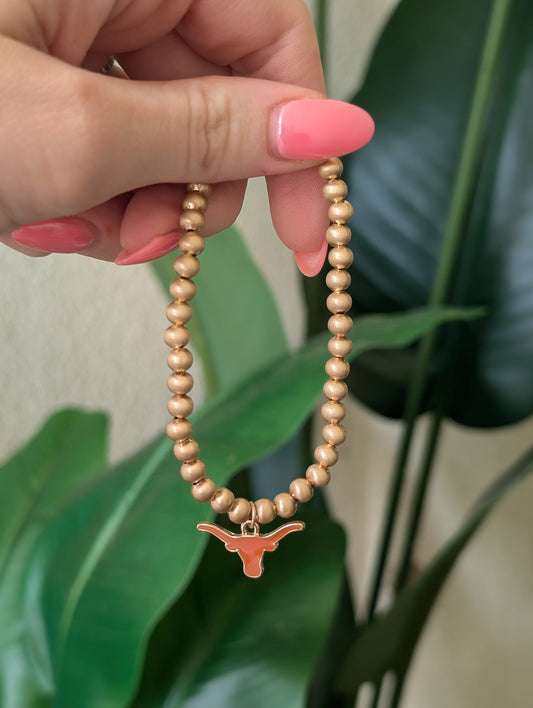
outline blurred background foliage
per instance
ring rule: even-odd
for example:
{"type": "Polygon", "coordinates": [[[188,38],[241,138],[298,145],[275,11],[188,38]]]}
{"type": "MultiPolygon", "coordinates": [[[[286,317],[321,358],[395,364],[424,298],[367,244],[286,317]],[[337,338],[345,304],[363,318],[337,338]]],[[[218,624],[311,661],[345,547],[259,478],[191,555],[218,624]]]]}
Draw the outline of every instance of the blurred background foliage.
{"type": "MultiPolygon", "coordinates": [[[[391,17],[372,56],[364,86],[353,100],[370,111],[378,124],[374,142],[347,161],[345,176],[357,206],[353,225],[356,258],[352,271],[352,292],[358,313],[350,382],[351,393],[381,414],[405,419],[369,581],[370,592],[355,603],[344,568],[345,534],[330,516],[326,499],[319,494],[301,513],[308,527],[266,558],[266,574],[259,582],[243,578],[238,560],[194,529],[208,510],[191,500],[188,485],[178,482],[170,442],[161,436],[115,467],[107,463],[108,420],[101,414],[64,409],[51,417],[38,433],[0,468],[0,705],[8,708],[122,706],[151,707],[352,706],[398,707],[416,645],[441,589],[462,551],[497,503],[532,471],[533,451],[527,451],[490,486],[430,562],[415,572],[413,560],[443,421],[449,418],[471,426],[500,426],[526,418],[532,411],[533,290],[530,264],[533,258],[533,128],[530,120],[533,82],[533,7],[528,0],[402,1],[391,17]],[[398,519],[416,422],[424,411],[430,420],[404,519],[398,519]]],[[[191,329],[209,397],[194,415],[195,433],[214,481],[246,494],[273,496],[308,464],[313,435],[309,419],[319,399],[326,353],[324,291],[319,279],[305,286],[310,336],[299,350],[289,348],[271,291],[249,255],[235,227],[211,242],[203,256],[191,329]],[[226,275],[238,263],[241,287],[237,292],[226,275]]],[[[317,29],[327,58],[329,5],[317,2],[317,29]]],[[[165,290],[173,276],[171,256],[152,265],[165,290]]]]}

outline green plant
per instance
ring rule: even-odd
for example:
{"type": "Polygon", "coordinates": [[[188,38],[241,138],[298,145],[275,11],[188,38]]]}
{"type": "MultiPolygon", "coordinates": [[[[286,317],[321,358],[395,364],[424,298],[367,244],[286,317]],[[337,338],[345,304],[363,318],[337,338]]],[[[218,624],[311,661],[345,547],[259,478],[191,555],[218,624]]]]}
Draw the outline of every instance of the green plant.
{"type": "MultiPolygon", "coordinates": [[[[448,417],[471,426],[497,426],[523,419],[533,412],[532,347],[530,310],[533,294],[529,267],[533,226],[531,199],[533,184],[533,130],[531,120],[533,56],[531,3],[521,0],[425,3],[418,0],[403,0],[387,27],[376,50],[364,86],[357,99],[374,115],[379,129],[374,143],[352,160],[349,171],[352,192],[358,194],[360,206],[354,229],[359,248],[351,292],[361,311],[392,311],[425,304],[486,305],[487,318],[426,335],[420,346],[396,356],[386,352],[368,352],[354,364],[350,389],[369,405],[387,415],[404,417],[405,425],[397,456],[376,559],[366,615],[369,623],[343,667],[343,685],[359,686],[365,637],[375,639],[388,625],[388,638],[401,636],[394,649],[373,644],[366,654],[367,678],[377,686],[373,706],[377,705],[383,674],[392,671],[395,684],[390,706],[398,706],[415,639],[456,554],[484,516],[481,501],[463,527],[410,588],[406,586],[443,420],[448,417]],[[398,514],[417,416],[429,410],[430,423],[405,526],[398,527],[398,514]],[[374,620],[395,530],[400,538],[400,552],[392,582],[396,593],[396,600],[384,616],[374,620]],[[404,632],[395,633],[392,624],[403,623],[404,632]]],[[[531,455],[527,453],[516,469],[528,473],[531,455]]],[[[508,474],[507,481],[521,477],[508,474]]]]}
{"type": "MultiPolygon", "coordinates": [[[[532,413],[529,321],[520,308],[532,301],[533,289],[525,276],[531,237],[532,131],[530,116],[533,46],[529,33],[533,11],[527,0],[494,0],[492,11],[486,2],[403,0],[381,39],[358,101],[374,113],[379,129],[374,143],[349,163],[347,174],[359,206],[354,228],[358,243],[352,295],[364,313],[359,317],[354,333],[352,390],[375,408],[393,416],[405,409],[406,424],[376,563],[373,591],[364,621],[357,624],[344,572],[342,531],[330,518],[320,495],[303,512],[309,526],[266,559],[267,572],[259,582],[243,578],[237,561],[194,529],[207,510],[191,500],[188,485],[179,483],[169,441],[162,437],[111,470],[106,463],[106,418],[101,414],[69,410],[55,414],[29,443],[0,469],[0,705],[9,708],[150,707],[351,706],[363,681],[374,683],[376,706],[383,676],[392,672],[396,684],[390,706],[398,705],[411,657],[432,605],[459,555],[495,504],[533,469],[533,452],[528,452],[491,486],[461,526],[414,582],[406,582],[442,419],[449,415],[471,424],[500,425],[532,413]],[[404,479],[414,421],[421,410],[429,410],[433,420],[403,541],[395,599],[381,615],[375,613],[404,479]],[[468,401],[457,393],[469,382],[468,401]],[[505,373],[505,387],[496,374],[505,373]]],[[[297,352],[289,353],[274,301],[235,229],[212,241],[203,256],[191,326],[210,394],[193,422],[210,474],[220,486],[232,479],[232,488],[272,494],[308,462],[309,426],[305,425],[319,399],[326,351],[324,334],[316,334],[297,352]],[[237,263],[245,296],[233,291],[224,274],[237,263]],[[217,308],[224,301],[225,328],[220,329],[217,308]]],[[[165,288],[172,276],[171,256],[154,264],[165,288]]],[[[309,288],[307,299],[312,313],[324,294],[309,288]]],[[[321,2],[319,15],[325,31],[326,3],[321,2]]]]}

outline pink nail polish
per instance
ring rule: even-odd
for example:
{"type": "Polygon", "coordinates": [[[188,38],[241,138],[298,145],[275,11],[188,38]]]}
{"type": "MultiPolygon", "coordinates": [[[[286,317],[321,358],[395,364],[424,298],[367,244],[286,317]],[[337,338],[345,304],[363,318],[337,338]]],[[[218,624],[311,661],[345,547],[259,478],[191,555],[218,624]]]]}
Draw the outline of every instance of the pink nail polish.
{"type": "Polygon", "coordinates": [[[324,264],[327,255],[328,245],[325,241],[319,250],[312,252],[295,252],[295,259],[298,267],[302,274],[308,277],[316,276],[321,270],[324,264]]]}
{"type": "Polygon", "coordinates": [[[175,232],[155,237],[147,244],[138,250],[131,252],[123,250],[115,260],[115,264],[122,266],[125,265],[132,265],[144,263],[156,259],[169,253],[176,249],[182,234],[175,232]]]}
{"type": "Polygon", "coordinates": [[[25,225],[12,232],[11,236],[18,244],[31,248],[52,253],[75,253],[85,250],[94,244],[97,239],[96,229],[89,222],[76,218],[60,218],[62,219],[47,220],[25,225]]]}
{"type": "Polygon", "coordinates": [[[301,160],[320,159],[347,154],[364,146],[371,138],[374,132],[374,122],[368,113],[362,109],[349,103],[327,99],[304,99],[287,102],[278,107],[274,114],[275,128],[275,146],[279,155],[284,158],[301,160]]]}

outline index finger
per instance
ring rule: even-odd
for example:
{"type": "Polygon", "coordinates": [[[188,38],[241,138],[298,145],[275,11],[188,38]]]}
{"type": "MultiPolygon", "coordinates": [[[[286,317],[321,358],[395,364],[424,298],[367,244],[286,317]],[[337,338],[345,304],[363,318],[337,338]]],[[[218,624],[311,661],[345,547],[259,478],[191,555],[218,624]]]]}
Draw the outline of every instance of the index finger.
{"type": "Polygon", "coordinates": [[[218,0],[197,0],[192,2],[176,29],[182,38],[193,50],[213,63],[231,68],[234,74],[277,81],[302,86],[324,93],[325,88],[318,44],[311,16],[304,2],[299,0],[234,0],[230,3],[223,3],[218,0]]]}

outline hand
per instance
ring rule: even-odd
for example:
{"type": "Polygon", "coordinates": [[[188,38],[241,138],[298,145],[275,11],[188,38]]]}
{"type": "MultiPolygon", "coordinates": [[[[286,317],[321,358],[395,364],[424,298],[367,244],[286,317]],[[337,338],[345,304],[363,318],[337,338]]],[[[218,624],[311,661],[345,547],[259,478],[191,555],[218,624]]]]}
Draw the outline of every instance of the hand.
{"type": "Polygon", "coordinates": [[[369,141],[374,127],[367,113],[347,104],[326,100],[319,54],[311,20],[302,0],[100,0],[88,3],[83,0],[0,0],[0,90],[4,109],[0,113],[0,238],[5,244],[34,256],[54,252],[74,252],[126,264],[146,261],[175,249],[179,237],[176,228],[187,181],[216,183],[206,218],[205,236],[230,226],[240,211],[247,177],[266,174],[273,223],[282,241],[295,252],[302,271],[312,275],[320,269],[325,255],[324,208],[315,166],[325,157],[351,152],[369,141]],[[99,74],[111,54],[115,55],[132,80],[127,81],[99,74]]]}

